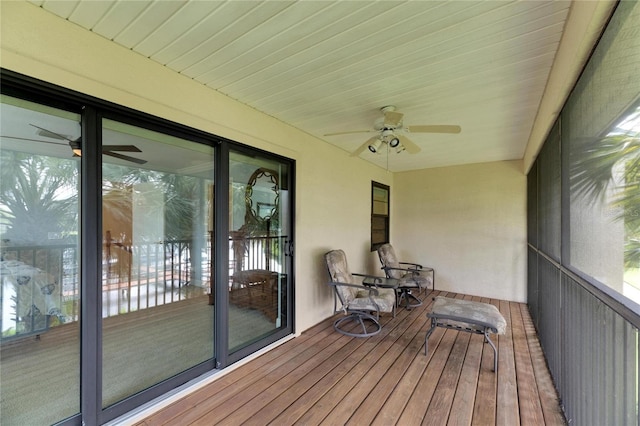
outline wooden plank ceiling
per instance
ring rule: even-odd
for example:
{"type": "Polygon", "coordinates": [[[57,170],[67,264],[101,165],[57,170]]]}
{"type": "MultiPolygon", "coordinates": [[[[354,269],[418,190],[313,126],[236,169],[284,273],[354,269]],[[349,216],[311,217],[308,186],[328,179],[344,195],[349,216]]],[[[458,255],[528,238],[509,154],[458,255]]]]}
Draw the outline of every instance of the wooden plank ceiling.
{"type": "Polygon", "coordinates": [[[224,94],[351,153],[372,136],[363,132],[329,137],[324,134],[355,130],[372,130],[382,106],[395,105],[404,115],[404,125],[452,124],[462,126],[459,134],[416,133],[406,134],[421,150],[416,154],[373,154],[365,149],[359,157],[394,171],[523,158],[570,10],[571,1],[167,1],[36,1],[32,3],[224,94]]]}

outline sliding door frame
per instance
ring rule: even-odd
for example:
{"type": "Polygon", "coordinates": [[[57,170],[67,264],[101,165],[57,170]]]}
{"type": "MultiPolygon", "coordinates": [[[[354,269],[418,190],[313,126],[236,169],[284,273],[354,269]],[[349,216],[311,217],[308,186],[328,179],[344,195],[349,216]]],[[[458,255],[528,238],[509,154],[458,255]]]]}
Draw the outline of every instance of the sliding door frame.
{"type": "MultiPolygon", "coordinates": [[[[258,157],[284,163],[289,167],[288,180],[285,185],[290,194],[289,210],[290,224],[290,238],[285,248],[285,256],[288,260],[287,270],[289,278],[286,293],[286,299],[287,303],[286,310],[287,326],[277,330],[265,338],[231,353],[228,350],[228,319],[229,293],[226,286],[216,286],[219,291],[224,294],[225,324],[224,331],[218,330],[225,345],[217,347],[226,348],[225,353],[218,353],[219,368],[223,368],[242,359],[267,346],[295,332],[294,314],[295,308],[295,270],[294,253],[295,231],[295,187],[296,177],[295,161],[282,156],[237,143],[228,144],[223,142],[220,148],[222,160],[221,168],[226,166],[225,189],[218,191],[220,185],[216,185],[216,193],[222,192],[226,201],[216,206],[224,206],[223,211],[215,211],[224,215],[219,229],[225,229],[225,235],[216,235],[222,240],[217,247],[227,247],[229,231],[229,182],[230,172],[229,167],[231,150],[244,155],[258,157]]],[[[229,283],[229,266],[228,249],[226,254],[220,254],[220,260],[216,256],[217,261],[227,261],[223,265],[217,262],[216,283],[229,283]]]]}
{"type": "Polygon", "coordinates": [[[293,248],[295,224],[295,161],[176,123],[172,122],[7,70],[0,69],[3,94],[62,109],[81,112],[81,134],[84,141],[80,178],[80,277],[81,300],[80,323],[80,413],[59,423],[90,426],[106,423],[152,400],[205,373],[221,369],[294,332],[294,276],[293,248]],[[101,191],[102,171],[102,154],[98,148],[102,142],[102,118],[115,120],[215,147],[214,164],[214,235],[213,242],[214,274],[215,320],[213,358],[110,406],[102,408],[102,296],[99,284],[102,278],[102,195],[101,191]],[[290,168],[288,187],[290,192],[291,236],[286,251],[290,264],[289,268],[290,276],[286,297],[287,303],[287,325],[264,339],[231,354],[228,347],[229,257],[228,249],[229,211],[229,154],[231,150],[286,162],[290,168]]]}

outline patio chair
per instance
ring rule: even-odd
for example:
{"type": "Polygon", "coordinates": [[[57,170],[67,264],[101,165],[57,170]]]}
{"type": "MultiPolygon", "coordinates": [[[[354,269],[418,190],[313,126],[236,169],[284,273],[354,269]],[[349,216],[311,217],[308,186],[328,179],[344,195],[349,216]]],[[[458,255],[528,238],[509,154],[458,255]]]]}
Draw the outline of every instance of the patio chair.
{"type": "Polygon", "coordinates": [[[394,312],[396,297],[394,288],[380,288],[377,284],[383,281],[385,277],[374,277],[362,274],[353,274],[349,271],[346,256],[343,250],[333,250],[325,254],[325,259],[330,277],[329,285],[334,288],[334,302],[336,297],[341,302],[341,308],[335,311],[342,311],[346,315],[334,321],[334,329],[343,334],[354,337],[366,337],[376,335],[381,331],[382,327],[379,321],[380,312],[394,312]],[[370,285],[362,285],[357,282],[356,276],[368,278],[370,285]],[[358,328],[362,329],[361,333],[358,328]]]}
{"type": "Polygon", "coordinates": [[[399,294],[398,301],[399,306],[404,299],[406,308],[416,307],[421,305],[422,301],[412,293],[413,289],[420,291],[425,290],[430,287],[435,291],[435,273],[433,268],[425,267],[420,264],[407,262],[399,262],[392,244],[383,244],[377,250],[380,261],[387,278],[394,278],[398,280],[398,290],[399,294]]]}

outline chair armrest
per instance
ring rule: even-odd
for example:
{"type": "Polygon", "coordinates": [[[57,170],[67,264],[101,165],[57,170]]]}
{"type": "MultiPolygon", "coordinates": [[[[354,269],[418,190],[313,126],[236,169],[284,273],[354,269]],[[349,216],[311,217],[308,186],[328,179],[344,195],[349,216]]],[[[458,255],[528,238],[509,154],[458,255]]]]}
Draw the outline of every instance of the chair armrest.
{"type": "Polygon", "coordinates": [[[328,284],[335,287],[335,286],[354,287],[352,288],[364,289],[369,290],[370,294],[370,295],[374,295],[376,296],[378,295],[378,291],[376,287],[362,285],[337,282],[330,281],[328,284]]]}
{"type": "Polygon", "coordinates": [[[415,268],[410,268],[392,267],[382,267],[381,269],[385,270],[386,271],[395,270],[399,271],[412,272],[417,272],[420,270],[415,268]]]}
{"type": "Polygon", "coordinates": [[[400,265],[408,265],[409,269],[423,269],[423,266],[420,264],[408,262],[399,262],[400,265]]]}
{"type": "Polygon", "coordinates": [[[350,275],[361,277],[375,279],[383,279],[383,277],[373,275],[358,273],[353,273],[350,275]]]}
{"type": "Polygon", "coordinates": [[[417,272],[423,271],[427,272],[431,272],[434,271],[434,268],[422,266],[423,265],[418,264],[402,262],[398,262],[402,265],[415,265],[412,267],[404,268],[382,267],[382,269],[387,270],[398,270],[410,272],[410,271],[417,272]]]}
{"type": "Polygon", "coordinates": [[[385,277],[383,277],[371,275],[359,273],[352,273],[353,276],[362,277],[363,281],[369,279],[369,280],[373,282],[363,283],[363,285],[369,286],[374,285],[383,284],[385,280],[385,277]]]}

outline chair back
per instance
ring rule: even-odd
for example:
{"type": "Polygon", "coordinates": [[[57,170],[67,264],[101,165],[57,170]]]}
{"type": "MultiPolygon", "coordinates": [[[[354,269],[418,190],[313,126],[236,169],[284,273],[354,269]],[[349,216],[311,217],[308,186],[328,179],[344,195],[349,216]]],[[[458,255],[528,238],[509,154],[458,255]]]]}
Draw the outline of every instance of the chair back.
{"type": "Polygon", "coordinates": [[[389,278],[393,278],[398,279],[402,278],[402,270],[392,269],[390,268],[399,268],[400,265],[392,245],[387,243],[380,246],[377,250],[380,261],[383,269],[385,269],[386,276],[389,278]]]}
{"type": "MultiPolygon", "coordinates": [[[[330,277],[330,282],[335,282],[351,284],[355,284],[353,276],[349,270],[347,262],[346,256],[343,250],[333,250],[325,254],[325,259],[330,277]]],[[[357,289],[353,287],[341,286],[334,286],[335,291],[343,304],[348,304],[356,297],[357,289]]]]}

